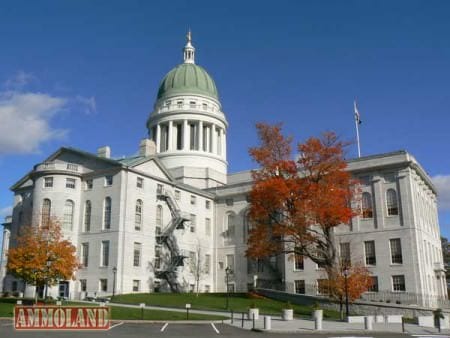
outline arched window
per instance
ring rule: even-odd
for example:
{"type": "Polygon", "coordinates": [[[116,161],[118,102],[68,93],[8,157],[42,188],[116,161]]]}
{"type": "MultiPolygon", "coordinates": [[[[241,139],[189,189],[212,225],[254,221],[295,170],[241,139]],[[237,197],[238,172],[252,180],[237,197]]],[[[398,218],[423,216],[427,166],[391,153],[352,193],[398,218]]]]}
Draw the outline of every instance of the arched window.
{"type": "Polygon", "coordinates": [[[84,225],[84,230],[85,232],[89,232],[90,231],[91,221],[92,206],[90,200],[88,200],[85,202],[85,206],[84,225]]]}
{"type": "Polygon", "coordinates": [[[228,244],[232,242],[235,236],[235,215],[231,213],[228,213],[226,217],[226,224],[225,239],[228,244]]]}
{"type": "Polygon", "coordinates": [[[73,226],[73,220],[74,206],[74,202],[70,200],[66,200],[64,207],[63,229],[68,230],[72,230],[73,226]]]}
{"type": "Polygon", "coordinates": [[[386,193],[387,212],[388,216],[394,215],[398,215],[399,210],[398,209],[397,193],[396,192],[394,189],[388,189],[386,193]]]}
{"type": "Polygon", "coordinates": [[[362,217],[365,218],[373,218],[373,210],[372,197],[370,193],[366,192],[365,191],[362,195],[362,217]]]}
{"type": "Polygon", "coordinates": [[[135,213],[135,230],[141,230],[142,220],[142,212],[143,204],[142,200],[138,199],[136,202],[135,213]]]}
{"type": "Polygon", "coordinates": [[[104,203],[104,216],[103,229],[110,229],[111,227],[111,206],[112,204],[111,199],[110,197],[106,197],[104,203]]]}
{"type": "Polygon", "coordinates": [[[161,234],[162,223],[163,215],[163,210],[161,205],[157,205],[156,212],[156,226],[155,231],[157,235],[161,234]]]}
{"type": "Polygon", "coordinates": [[[42,216],[41,225],[43,226],[47,226],[50,221],[51,207],[51,203],[50,199],[45,199],[43,200],[42,209],[42,216]]]}

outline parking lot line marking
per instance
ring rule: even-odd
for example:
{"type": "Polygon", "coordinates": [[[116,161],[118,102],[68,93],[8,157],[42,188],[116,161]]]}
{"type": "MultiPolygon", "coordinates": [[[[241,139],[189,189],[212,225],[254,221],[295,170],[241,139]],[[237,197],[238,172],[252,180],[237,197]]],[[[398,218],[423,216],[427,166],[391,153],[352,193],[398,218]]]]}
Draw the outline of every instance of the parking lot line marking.
{"type": "Polygon", "coordinates": [[[111,326],[110,326],[109,330],[113,329],[114,328],[123,324],[124,324],[123,320],[122,322],[120,322],[111,326]]]}
{"type": "Polygon", "coordinates": [[[160,330],[160,332],[164,332],[164,331],[168,325],[167,321],[162,327],[160,330]]]}
{"type": "Polygon", "coordinates": [[[220,332],[216,327],[213,322],[212,324],[211,322],[211,325],[217,334],[220,334],[220,332]]]}

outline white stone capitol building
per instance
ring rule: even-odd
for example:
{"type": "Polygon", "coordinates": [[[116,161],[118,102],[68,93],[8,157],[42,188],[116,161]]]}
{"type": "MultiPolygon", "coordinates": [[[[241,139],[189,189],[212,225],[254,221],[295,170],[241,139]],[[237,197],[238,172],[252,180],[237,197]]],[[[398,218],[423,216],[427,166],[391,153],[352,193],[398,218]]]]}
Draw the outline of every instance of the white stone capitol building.
{"type": "MultiPolygon", "coordinates": [[[[49,291],[49,295],[68,297],[74,299],[124,293],[166,291],[195,291],[198,282],[200,292],[222,292],[226,290],[226,271],[232,270],[228,285],[229,290],[244,291],[255,284],[262,287],[275,286],[291,292],[311,294],[317,292],[316,286],[325,273],[311,260],[298,258],[293,260],[284,255],[268,260],[250,261],[245,255],[248,232],[247,212],[248,208],[247,196],[252,184],[250,171],[228,174],[227,169],[227,123],[214,81],[203,68],[195,64],[195,51],[189,36],[184,51],[184,62],[170,71],[161,82],[154,108],[147,121],[150,138],[141,141],[138,155],[119,159],[110,158],[110,147],[102,147],[94,154],[71,148],[61,148],[37,165],[10,188],[14,193],[13,215],[5,220],[0,271],[0,290],[33,294],[34,290],[6,273],[7,249],[14,244],[20,227],[31,223],[35,225],[52,216],[60,220],[65,236],[74,243],[82,268],[76,272],[76,280],[63,281],[49,291]]],[[[340,253],[366,264],[373,274],[374,287],[365,297],[403,297],[403,302],[415,296],[413,303],[432,306],[436,299],[447,299],[447,293],[437,214],[436,191],[428,176],[414,157],[403,151],[349,160],[349,171],[363,183],[363,214],[337,229],[340,253]]]]}

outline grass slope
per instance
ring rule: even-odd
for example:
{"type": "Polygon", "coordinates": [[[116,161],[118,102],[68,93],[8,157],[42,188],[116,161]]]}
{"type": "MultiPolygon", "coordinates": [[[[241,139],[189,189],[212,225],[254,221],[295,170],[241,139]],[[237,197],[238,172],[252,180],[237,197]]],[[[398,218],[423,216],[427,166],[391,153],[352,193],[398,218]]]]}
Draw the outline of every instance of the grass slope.
{"type": "MultiPolygon", "coordinates": [[[[143,293],[139,294],[130,294],[118,295],[113,298],[111,302],[130,304],[135,304],[144,303],[148,305],[184,308],[186,303],[190,303],[193,309],[226,311],[226,294],[220,293],[204,293],[197,296],[192,293],[182,293],[178,294],[172,293],[143,293]]],[[[286,307],[286,303],[268,298],[253,298],[244,293],[232,293],[229,299],[229,309],[238,312],[246,312],[249,307],[253,304],[264,314],[280,315],[282,309],[286,307]]],[[[303,317],[310,317],[312,312],[312,307],[307,305],[296,305],[292,305],[295,315],[303,317]]],[[[338,319],[340,314],[336,311],[324,310],[324,317],[338,319]]]]}
{"type": "MultiPolygon", "coordinates": [[[[140,319],[149,320],[186,320],[186,313],[182,312],[178,312],[158,310],[144,310],[143,318],[142,315],[141,309],[128,308],[113,306],[111,313],[111,318],[119,320],[142,320],[140,319]]],[[[15,299],[4,299],[0,298],[0,317],[13,317],[14,308],[16,301],[15,299]]],[[[189,320],[217,320],[226,319],[226,317],[220,316],[197,314],[189,313],[189,320]]],[[[80,303],[74,302],[64,302],[63,306],[95,306],[95,304],[80,303]]]]}

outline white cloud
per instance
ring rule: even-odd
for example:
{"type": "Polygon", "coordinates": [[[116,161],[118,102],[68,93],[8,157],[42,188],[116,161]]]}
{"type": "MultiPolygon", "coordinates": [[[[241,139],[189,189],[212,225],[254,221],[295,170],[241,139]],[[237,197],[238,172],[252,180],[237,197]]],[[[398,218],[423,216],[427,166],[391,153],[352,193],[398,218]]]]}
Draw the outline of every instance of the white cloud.
{"type": "Polygon", "coordinates": [[[92,97],[85,97],[79,95],[75,97],[75,102],[83,111],[86,115],[92,114],[97,112],[96,101],[95,97],[91,96],[92,97]]]}
{"type": "Polygon", "coordinates": [[[450,211],[450,175],[438,175],[431,178],[438,191],[439,210],[443,211],[450,211]]]}
{"type": "Polygon", "coordinates": [[[0,223],[4,217],[12,215],[13,207],[11,206],[6,206],[8,207],[1,208],[0,211],[0,223]]]}
{"type": "Polygon", "coordinates": [[[49,123],[51,118],[56,114],[65,108],[67,101],[65,98],[57,97],[42,93],[23,92],[13,91],[8,91],[4,92],[0,92],[0,155],[14,153],[30,153],[38,151],[40,146],[44,142],[61,138],[66,134],[66,130],[52,128],[49,123]]]}
{"type": "Polygon", "coordinates": [[[35,80],[36,80],[36,78],[33,74],[24,72],[25,71],[20,70],[11,78],[7,80],[3,84],[5,88],[14,90],[18,90],[23,88],[31,82],[35,80]]]}

